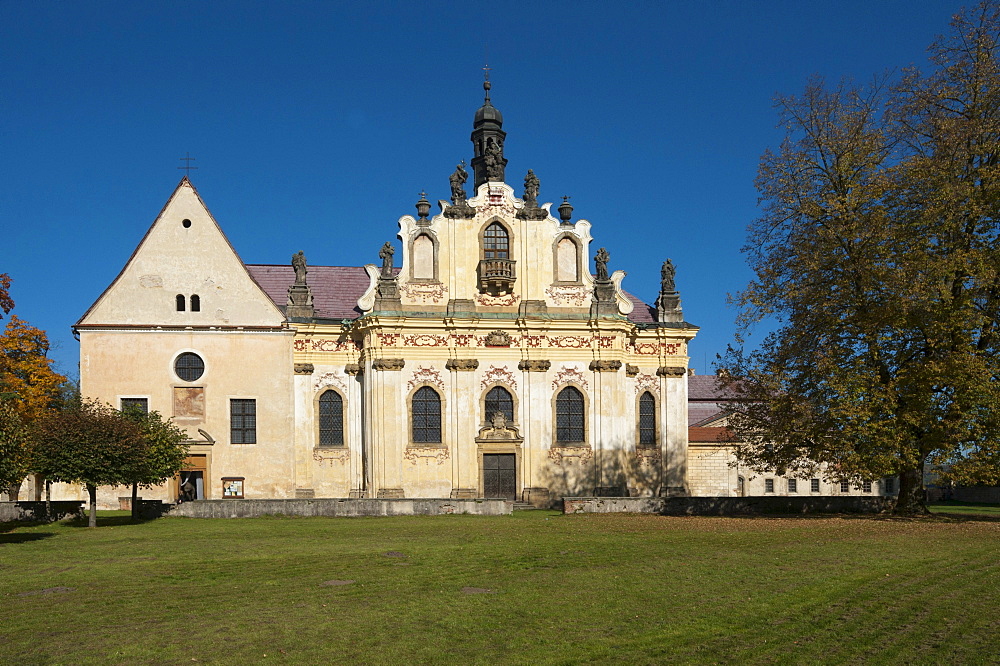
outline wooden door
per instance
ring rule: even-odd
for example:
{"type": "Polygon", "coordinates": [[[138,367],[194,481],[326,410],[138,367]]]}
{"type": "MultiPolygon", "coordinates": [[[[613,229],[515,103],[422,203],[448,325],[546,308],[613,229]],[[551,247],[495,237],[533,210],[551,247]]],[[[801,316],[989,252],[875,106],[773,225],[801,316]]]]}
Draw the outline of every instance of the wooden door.
{"type": "Polygon", "coordinates": [[[516,500],[516,454],[483,454],[484,497],[491,498],[504,498],[512,501],[516,500]]]}

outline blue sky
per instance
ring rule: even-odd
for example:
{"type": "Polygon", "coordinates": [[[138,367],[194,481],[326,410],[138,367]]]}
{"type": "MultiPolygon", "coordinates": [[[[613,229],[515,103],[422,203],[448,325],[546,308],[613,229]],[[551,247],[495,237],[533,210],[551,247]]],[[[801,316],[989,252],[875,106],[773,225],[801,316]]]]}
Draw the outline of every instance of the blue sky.
{"type": "Polygon", "coordinates": [[[623,287],[651,302],[657,294],[661,261],[672,258],[687,320],[703,328],[691,347],[692,365],[702,374],[733,339],[735,313],[725,301],[751,278],[739,247],[758,212],[753,182],[760,154],[781,141],[773,95],[800,93],[810,75],[866,81],[874,75],[913,64],[926,67],[926,49],[963,3],[908,0],[745,2],[437,2],[413,3],[282,2],[37,2],[0,1],[0,146],[5,187],[0,195],[0,270],[13,278],[14,313],[48,332],[59,371],[77,376],[78,347],[69,328],[113,280],[182,176],[180,157],[195,157],[192,181],[246,263],[287,263],[295,251],[304,250],[311,264],[352,265],[375,263],[382,242],[395,239],[398,217],[411,213],[422,188],[432,201],[449,197],[448,177],[458,160],[471,160],[470,125],[482,98],[482,66],[488,49],[494,104],[505,114],[507,179],[519,194],[524,173],[531,167],[541,180],[540,200],[555,202],[570,194],[576,217],[590,220],[596,244],[611,252],[610,268],[628,271],[623,287]]]}

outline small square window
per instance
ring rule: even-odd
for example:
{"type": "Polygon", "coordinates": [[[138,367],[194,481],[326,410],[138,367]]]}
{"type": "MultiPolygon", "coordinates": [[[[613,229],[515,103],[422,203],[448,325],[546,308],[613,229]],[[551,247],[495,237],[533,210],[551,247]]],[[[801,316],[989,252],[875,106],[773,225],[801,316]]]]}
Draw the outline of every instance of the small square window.
{"type": "Polygon", "coordinates": [[[871,493],[872,491],[872,482],[869,480],[864,480],[862,486],[862,492],[867,493],[871,493]]]}
{"type": "Polygon", "coordinates": [[[143,414],[148,414],[148,398],[132,398],[120,398],[121,411],[124,412],[132,410],[141,412],[143,414]]]}
{"type": "Polygon", "coordinates": [[[810,479],[810,491],[814,493],[820,493],[820,482],[818,478],[810,479]]]}
{"type": "Polygon", "coordinates": [[[797,493],[797,479],[791,478],[793,479],[788,479],[788,493],[797,493]]]}
{"type": "Polygon", "coordinates": [[[840,484],[840,492],[843,493],[849,493],[849,482],[847,481],[841,481],[840,484]]]}
{"type": "Polygon", "coordinates": [[[765,493],[774,493],[774,479],[765,479],[765,493]]]}

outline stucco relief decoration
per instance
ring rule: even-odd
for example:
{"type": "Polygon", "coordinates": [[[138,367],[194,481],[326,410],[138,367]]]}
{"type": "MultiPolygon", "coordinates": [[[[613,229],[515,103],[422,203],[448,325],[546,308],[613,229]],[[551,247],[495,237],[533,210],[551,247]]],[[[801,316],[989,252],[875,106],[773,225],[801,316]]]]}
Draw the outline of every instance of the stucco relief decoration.
{"type": "Polygon", "coordinates": [[[580,286],[560,286],[554,285],[546,288],[545,292],[556,304],[563,305],[572,304],[570,305],[581,306],[585,305],[589,298],[590,292],[586,287],[580,286]]]}
{"type": "Polygon", "coordinates": [[[385,346],[396,346],[400,337],[400,334],[376,333],[377,338],[380,345],[385,346]]]}
{"type": "Polygon", "coordinates": [[[589,385],[584,375],[578,369],[571,367],[565,367],[555,375],[552,384],[552,389],[556,390],[560,385],[571,382],[579,384],[585,389],[589,389],[589,385]]]}
{"type": "Polygon", "coordinates": [[[637,375],[635,386],[635,393],[638,394],[645,391],[649,391],[655,395],[659,395],[659,381],[651,374],[642,373],[637,375]]]}
{"type": "Polygon", "coordinates": [[[598,348],[607,349],[612,349],[615,338],[614,336],[595,336],[594,338],[597,344],[598,348]]]}
{"type": "Polygon", "coordinates": [[[339,388],[342,393],[347,393],[347,387],[342,377],[332,372],[328,372],[322,374],[317,377],[314,383],[314,389],[317,391],[327,387],[339,388]]]}
{"type": "Polygon", "coordinates": [[[487,347],[509,347],[512,341],[511,336],[505,331],[498,330],[490,333],[483,338],[483,345],[487,347]]]}
{"type": "Polygon", "coordinates": [[[450,457],[449,450],[447,447],[407,447],[403,454],[404,459],[409,460],[414,466],[422,459],[428,466],[433,460],[439,465],[443,465],[450,457]]]}
{"type": "Polygon", "coordinates": [[[487,307],[494,306],[499,307],[516,305],[520,299],[520,295],[516,294],[509,294],[502,296],[496,296],[496,297],[481,293],[477,295],[475,299],[478,304],[487,307]]]}
{"type": "Polygon", "coordinates": [[[559,466],[566,466],[576,464],[582,466],[589,463],[593,456],[593,452],[591,448],[587,447],[551,447],[548,453],[548,458],[555,464],[559,466]]]}
{"type": "Polygon", "coordinates": [[[457,347],[467,347],[474,346],[473,342],[474,342],[476,336],[472,334],[452,334],[451,337],[453,344],[457,347]]]}
{"type": "Polygon", "coordinates": [[[499,188],[490,188],[487,193],[485,205],[478,209],[483,213],[491,215],[501,214],[509,217],[515,215],[515,209],[513,205],[504,195],[504,190],[499,188]]]}
{"type": "Polygon", "coordinates": [[[350,452],[348,448],[334,449],[330,449],[315,449],[313,453],[313,459],[318,462],[321,467],[326,464],[332,468],[335,462],[345,466],[350,458],[350,452]]]}
{"type": "Polygon", "coordinates": [[[448,337],[443,335],[427,334],[416,334],[414,335],[404,335],[402,339],[405,346],[424,347],[432,347],[447,346],[448,342],[448,337]]]}
{"type": "Polygon", "coordinates": [[[447,285],[440,283],[407,283],[399,287],[403,294],[412,299],[419,299],[422,303],[430,302],[437,303],[444,299],[448,289],[447,285]]]}
{"type": "Polygon", "coordinates": [[[485,389],[494,384],[504,384],[517,391],[517,382],[513,373],[505,367],[491,366],[483,375],[481,382],[481,389],[485,389]]]}
{"type": "Polygon", "coordinates": [[[293,344],[294,351],[301,352],[315,351],[326,352],[335,352],[351,350],[355,350],[359,348],[356,342],[348,339],[340,340],[325,338],[317,339],[303,339],[295,340],[293,344]]]}
{"type": "Polygon", "coordinates": [[[658,467],[662,459],[660,450],[660,448],[640,448],[635,451],[635,459],[640,467],[650,466],[651,467],[658,467]]]}
{"type": "Polygon", "coordinates": [[[586,348],[590,348],[590,338],[579,336],[552,336],[548,339],[550,347],[577,349],[586,348]]]}
{"type": "Polygon", "coordinates": [[[655,355],[659,352],[660,344],[656,342],[637,342],[632,345],[632,353],[639,355],[655,355]]]}
{"type": "Polygon", "coordinates": [[[424,384],[433,385],[443,392],[445,388],[441,374],[436,368],[418,366],[412,375],[407,385],[407,390],[412,391],[416,386],[424,384]]]}
{"type": "Polygon", "coordinates": [[[542,343],[546,336],[534,335],[523,335],[522,340],[524,345],[531,348],[538,348],[542,347],[542,343]]]}

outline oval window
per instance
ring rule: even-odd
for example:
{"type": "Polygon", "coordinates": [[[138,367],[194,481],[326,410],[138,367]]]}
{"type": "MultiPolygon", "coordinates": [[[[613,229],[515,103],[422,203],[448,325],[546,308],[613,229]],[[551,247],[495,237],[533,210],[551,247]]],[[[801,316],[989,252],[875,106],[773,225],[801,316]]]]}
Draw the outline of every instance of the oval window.
{"type": "Polygon", "coordinates": [[[204,371],[204,363],[202,358],[194,353],[186,352],[179,355],[175,361],[175,371],[178,377],[184,381],[195,381],[203,375],[204,371]]]}

